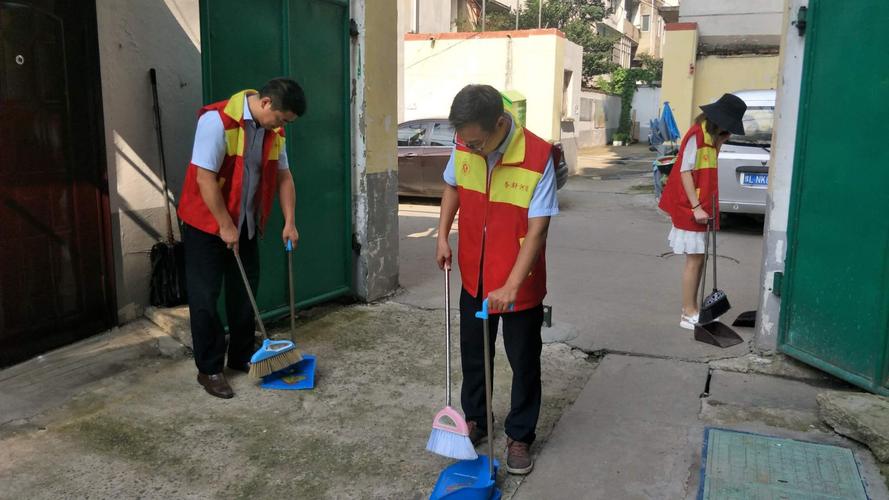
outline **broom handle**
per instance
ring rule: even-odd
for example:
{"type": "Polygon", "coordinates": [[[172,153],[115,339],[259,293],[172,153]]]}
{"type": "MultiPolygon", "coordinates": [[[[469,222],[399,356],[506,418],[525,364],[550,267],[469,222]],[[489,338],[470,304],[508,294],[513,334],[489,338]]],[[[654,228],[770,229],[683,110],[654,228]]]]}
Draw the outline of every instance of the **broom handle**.
{"type": "Polygon", "coordinates": [[[166,169],[162,130],[161,125],[161,119],[157,87],[156,70],[152,67],[149,72],[152,90],[154,118],[156,131],[159,157],[161,165],[162,175],[163,196],[165,201],[166,219],[167,239],[170,244],[174,242],[172,227],[172,220],[167,186],[166,169]]]}
{"type": "Polygon", "coordinates": [[[245,269],[239,256],[237,249],[233,249],[234,256],[237,262],[245,287],[248,296],[256,318],[256,321],[259,325],[263,338],[268,340],[268,337],[263,321],[261,320],[259,310],[256,302],[246,274],[245,269]]]}
{"type": "Polygon", "coordinates": [[[444,268],[445,280],[445,300],[446,332],[446,368],[447,372],[446,379],[447,386],[446,391],[446,406],[451,406],[451,355],[450,351],[451,337],[450,297],[450,266],[446,263],[444,268]]]}

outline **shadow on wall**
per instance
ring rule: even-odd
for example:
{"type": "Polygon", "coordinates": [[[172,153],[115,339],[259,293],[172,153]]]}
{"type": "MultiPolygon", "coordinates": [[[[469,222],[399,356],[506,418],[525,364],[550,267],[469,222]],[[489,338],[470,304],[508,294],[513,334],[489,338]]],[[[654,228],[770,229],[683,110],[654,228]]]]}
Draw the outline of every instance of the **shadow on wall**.
{"type": "Polygon", "coordinates": [[[156,68],[161,112],[169,197],[178,198],[191,152],[197,110],[202,103],[199,3],[188,0],[170,0],[147,2],[128,2],[124,0],[97,0],[97,12],[104,111],[105,137],[112,222],[114,263],[121,323],[133,319],[147,302],[150,270],[148,255],[151,246],[165,235],[166,219],[161,171],[155,127],[149,69],[156,68]]]}

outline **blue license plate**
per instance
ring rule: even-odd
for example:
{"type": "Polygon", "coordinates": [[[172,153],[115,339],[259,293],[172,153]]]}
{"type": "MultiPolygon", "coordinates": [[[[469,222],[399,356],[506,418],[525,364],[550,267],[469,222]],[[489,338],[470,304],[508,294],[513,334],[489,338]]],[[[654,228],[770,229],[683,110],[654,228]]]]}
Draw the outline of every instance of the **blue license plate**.
{"type": "Polygon", "coordinates": [[[755,173],[757,174],[743,173],[741,181],[742,185],[749,186],[762,186],[764,187],[768,185],[768,174],[763,174],[755,173]]]}

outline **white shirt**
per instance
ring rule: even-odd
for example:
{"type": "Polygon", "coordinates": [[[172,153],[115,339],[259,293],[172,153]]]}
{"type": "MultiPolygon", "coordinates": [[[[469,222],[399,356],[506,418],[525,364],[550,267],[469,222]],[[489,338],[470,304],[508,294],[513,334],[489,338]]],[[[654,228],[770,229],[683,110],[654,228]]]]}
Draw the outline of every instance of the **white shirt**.
{"type": "MultiPolygon", "coordinates": [[[[534,191],[529,207],[528,218],[556,216],[559,212],[557,193],[556,178],[553,158],[551,154],[547,161],[543,174],[534,191]]],[[[510,131],[498,149],[487,155],[487,161],[489,181],[491,173],[504,154],[515,129],[514,121],[510,120],[510,131]]],[[[456,187],[457,183],[455,173],[454,156],[455,148],[452,152],[443,175],[444,180],[450,185],[456,187]]]]}
{"type": "Polygon", "coordinates": [[[680,172],[693,171],[695,166],[697,149],[695,138],[691,138],[686,142],[685,149],[683,153],[683,160],[680,168],[680,172]]]}
{"type": "MultiPolygon", "coordinates": [[[[245,139],[243,184],[240,215],[237,225],[239,233],[246,221],[248,232],[248,237],[252,239],[256,230],[255,196],[259,186],[262,149],[265,130],[254,121],[248,105],[246,94],[244,100],[245,139]]],[[[200,117],[197,124],[191,162],[201,168],[218,173],[226,152],[224,126],[218,112],[207,112],[200,117]]],[[[286,148],[280,152],[278,170],[289,170],[286,148]]]]}

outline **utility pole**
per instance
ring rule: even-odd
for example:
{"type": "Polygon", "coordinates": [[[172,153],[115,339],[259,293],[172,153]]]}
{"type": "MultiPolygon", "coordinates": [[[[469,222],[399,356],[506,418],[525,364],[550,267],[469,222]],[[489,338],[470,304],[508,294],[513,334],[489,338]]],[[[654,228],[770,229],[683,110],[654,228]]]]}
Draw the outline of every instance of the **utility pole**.
{"type": "Polygon", "coordinates": [[[486,29],[486,0],[482,0],[482,6],[481,21],[482,27],[481,31],[484,32],[486,29]]]}
{"type": "Polygon", "coordinates": [[[518,30],[519,28],[519,16],[521,7],[518,3],[516,7],[515,24],[515,29],[518,30]]]}

